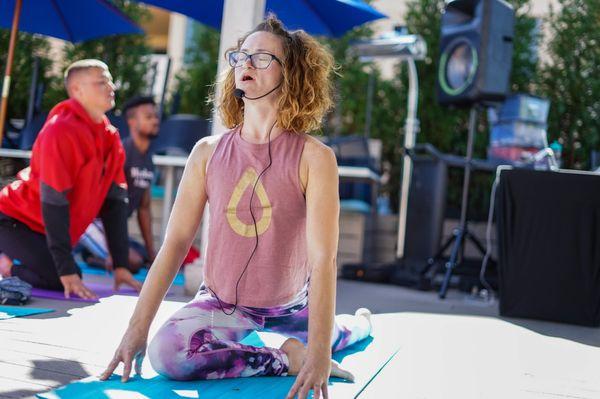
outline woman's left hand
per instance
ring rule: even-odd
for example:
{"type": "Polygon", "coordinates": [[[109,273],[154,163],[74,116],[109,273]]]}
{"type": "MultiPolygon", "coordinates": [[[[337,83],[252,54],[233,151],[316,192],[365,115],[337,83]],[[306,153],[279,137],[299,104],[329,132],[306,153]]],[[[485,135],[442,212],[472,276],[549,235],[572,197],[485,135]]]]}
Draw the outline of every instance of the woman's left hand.
{"type": "Polygon", "coordinates": [[[327,389],[329,376],[331,371],[331,360],[330,355],[327,350],[325,354],[313,355],[308,354],[293,385],[285,399],[292,399],[297,396],[298,399],[304,399],[308,398],[309,392],[312,389],[314,393],[313,399],[328,398],[328,393],[327,389]]]}

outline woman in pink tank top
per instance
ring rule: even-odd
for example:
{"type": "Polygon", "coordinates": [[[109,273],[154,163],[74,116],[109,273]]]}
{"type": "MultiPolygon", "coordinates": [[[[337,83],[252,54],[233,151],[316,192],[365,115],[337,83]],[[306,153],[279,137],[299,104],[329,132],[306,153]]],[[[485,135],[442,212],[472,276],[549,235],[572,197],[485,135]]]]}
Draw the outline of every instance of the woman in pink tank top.
{"type": "Polygon", "coordinates": [[[305,132],[317,131],[325,114],[332,106],[332,84],[333,58],[325,48],[303,31],[287,31],[276,17],[270,16],[226,53],[231,67],[222,85],[222,93],[217,105],[224,124],[232,130],[222,136],[205,138],[196,145],[188,160],[170,218],[164,242],[149,273],[127,331],[102,379],[108,378],[120,362],[124,363],[123,381],[128,380],[133,363],[138,373],[145,353],[149,326],[199,226],[205,205],[209,204],[209,237],[204,270],[204,282],[195,298],[171,317],[159,330],[148,347],[151,364],[158,373],[176,380],[209,379],[266,375],[298,375],[287,397],[305,398],[312,389],[315,397],[326,396],[329,375],[352,379],[352,374],[331,361],[331,354],[369,336],[371,328],[369,311],[363,309],[352,315],[335,316],[336,270],[339,206],[337,162],[332,150],[305,132]],[[240,342],[254,331],[276,332],[287,338],[280,347],[259,347],[240,342]]]}

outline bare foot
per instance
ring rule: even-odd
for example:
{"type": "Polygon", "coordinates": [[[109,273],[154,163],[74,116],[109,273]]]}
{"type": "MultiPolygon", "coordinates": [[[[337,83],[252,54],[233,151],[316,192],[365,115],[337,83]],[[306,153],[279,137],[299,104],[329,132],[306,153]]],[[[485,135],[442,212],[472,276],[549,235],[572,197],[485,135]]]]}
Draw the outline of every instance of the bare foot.
{"type": "Polygon", "coordinates": [[[288,356],[289,364],[288,375],[297,375],[299,372],[306,356],[306,349],[302,342],[296,339],[292,338],[288,338],[282,345],[280,349],[288,356]]]}
{"type": "Polygon", "coordinates": [[[360,316],[365,317],[369,325],[369,332],[372,332],[372,328],[371,315],[372,315],[371,311],[367,308],[360,308],[355,311],[355,316],[360,316]]]}
{"type": "Polygon", "coordinates": [[[13,263],[11,259],[7,256],[4,254],[0,254],[0,276],[4,278],[6,277],[10,277],[11,275],[11,271],[13,263]]]}
{"type": "MultiPolygon", "coordinates": [[[[288,356],[289,364],[288,375],[298,375],[306,356],[306,348],[300,341],[294,338],[288,338],[283,344],[280,349],[288,356]]],[[[349,371],[342,369],[336,361],[332,360],[330,376],[337,377],[350,381],[354,381],[354,376],[349,371]]]]}

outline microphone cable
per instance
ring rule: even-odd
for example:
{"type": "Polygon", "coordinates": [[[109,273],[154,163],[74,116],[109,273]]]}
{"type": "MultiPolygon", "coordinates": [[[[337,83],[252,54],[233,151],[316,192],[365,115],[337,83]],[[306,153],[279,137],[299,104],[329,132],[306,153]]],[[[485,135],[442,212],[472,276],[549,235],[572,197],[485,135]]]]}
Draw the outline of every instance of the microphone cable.
{"type": "MultiPolygon", "coordinates": [[[[225,315],[230,316],[234,313],[237,308],[238,302],[238,289],[241,279],[245,273],[258,247],[259,239],[256,218],[252,209],[252,203],[257,185],[263,175],[272,165],[271,144],[271,133],[277,121],[275,121],[271,127],[268,134],[268,149],[269,161],[267,165],[257,177],[253,187],[249,203],[249,209],[253,222],[255,233],[255,244],[246,264],[236,283],[235,290],[235,302],[233,305],[233,310],[229,313],[225,310],[221,300],[215,292],[209,287],[208,288],[217,300],[222,311],[225,315]]],[[[241,126],[239,132],[241,137],[241,126]]]]}

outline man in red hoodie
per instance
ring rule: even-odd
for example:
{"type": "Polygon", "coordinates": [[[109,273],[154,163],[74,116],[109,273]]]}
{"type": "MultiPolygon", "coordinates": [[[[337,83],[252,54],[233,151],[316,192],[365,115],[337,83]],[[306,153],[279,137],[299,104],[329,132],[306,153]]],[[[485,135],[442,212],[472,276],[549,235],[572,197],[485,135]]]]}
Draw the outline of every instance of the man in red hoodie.
{"type": "Polygon", "coordinates": [[[73,258],[72,247],[98,214],[103,221],[114,266],[115,290],[123,283],[140,290],[141,286],[128,269],[127,206],[127,189],[123,168],[125,156],[118,132],[110,123],[105,115],[114,105],[114,85],[107,65],[97,60],[81,60],[70,65],[65,72],[65,84],[69,98],[53,108],[33,147],[30,166],[18,173],[18,179],[0,191],[0,249],[12,262],[12,268],[5,267],[2,274],[16,276],[36,287],[64,291],[65,297],[75,294],[80,297],[89,299],[97,297],[81,280],[81,271],[73,258]]]}

